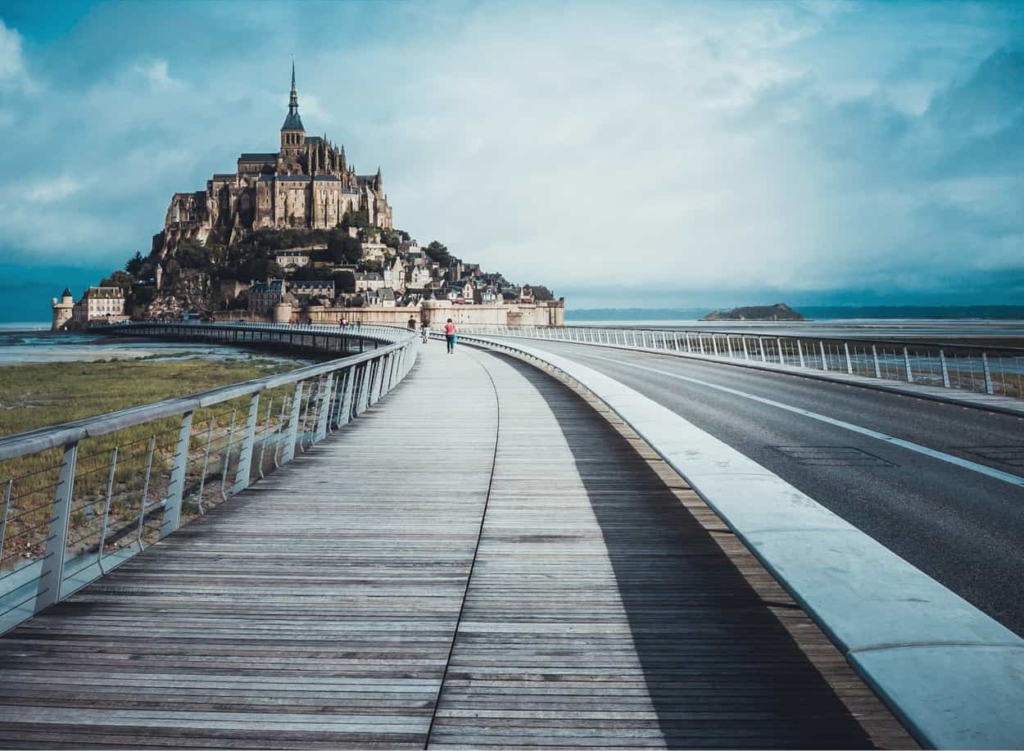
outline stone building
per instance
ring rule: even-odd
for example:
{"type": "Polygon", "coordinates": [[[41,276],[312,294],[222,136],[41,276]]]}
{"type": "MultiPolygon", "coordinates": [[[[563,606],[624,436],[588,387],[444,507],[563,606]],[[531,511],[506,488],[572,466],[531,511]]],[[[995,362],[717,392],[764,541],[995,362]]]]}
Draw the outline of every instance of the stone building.
{"type": "Polygon", "coordinates": [[[261,315],[266,314],[273,310],[274,306],[282,302],[286,291],[283,280],[271,278],[264,282],[255,283],[250,287],[248,295],[248,308],[250,313],[261,315]]]}
{"type": "Polygon", "coordinates": [[[87,289],[78,302],[72,302],[72,295],[69,289],[65,289],[59,302],[55,297],[52,302],[53,315],[52,328],[56,330],[71,326],[78,328],[84,327],[91,323],[100,321],[112,323],[126,320],[125,311],[125,294],[120,287],[91,286],[87,289]]]}
{"type": "Polygon", "coordinates": [[[56,297],[52,299],[52,330],[56,331],[62,329],[72,320],[74,304],[72,293],[68,288],[65,288],[59,301],[56,297]]]}
{"type": "Polygon", "coordinates": [[[393,229],[393,214],[385,193],[380,169],[373,175],[359,175],[348,161],[343,146],[337,147],[324,136],[307,136],[298,111],[298,100],[293,63],[289,108],[280,132],[279,152],[244,153],[238,158],[236,172],[213,174],[204,191],[174,194],[166,215],[164,231],[154,237],[154,248],[164,253],[182,239],[187,238],[204,242],[231,243],[247,232],[267,228],[331,229],[338,226],[346,213],[362,213],[372,226],[393,229]]]}

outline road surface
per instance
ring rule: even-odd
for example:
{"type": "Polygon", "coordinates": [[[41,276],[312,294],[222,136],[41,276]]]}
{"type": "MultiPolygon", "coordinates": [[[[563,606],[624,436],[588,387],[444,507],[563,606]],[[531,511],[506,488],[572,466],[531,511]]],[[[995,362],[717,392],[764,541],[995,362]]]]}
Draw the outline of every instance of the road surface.
{"type": "Polygon", "coordinates": [[[870,389],[707,362],[575,344],[530,341],[529,345],[568,357],[616,379],[670,409],[767,468],[883,544],[1020,635],[1024,637],[1024,419],[870,389]]]}

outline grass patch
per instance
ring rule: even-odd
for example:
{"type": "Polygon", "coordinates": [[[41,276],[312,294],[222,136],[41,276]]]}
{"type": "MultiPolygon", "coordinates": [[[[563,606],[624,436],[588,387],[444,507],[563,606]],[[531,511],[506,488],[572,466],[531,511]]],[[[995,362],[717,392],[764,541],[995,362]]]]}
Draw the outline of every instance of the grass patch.
{"type": "MultiPolygon", "coordinates": [[[[30,364],[0,368],[0,435],[19,433],[254,379],[299,366],[262,357],[234,360],[121,361],[30,364]]],[[[113,527],[133,526],[143,509],[163,497],[173,463],[180,417],[171,417],[80,442],[70,527],[76,550],[83,550],[96,543],[109,479],[110,456],[115,445],[120,451],[113,482],[110,520],[113,527]],[[150,439],[155,441],[148,490],[145,485],[150,439]]],[[[0,507],[4,482],[15,480],[1,570],[14,564],[14,558],[36,558],[42,553],[63,450],[55,449],[0,462],[0,507]]],[[[229,440],[231,414],[235,410],[236,428],[244,425],[250,397],[242,397],[195,412],[188,470],[190,478],[198,472],[209,434],[214,437],[213,455],[209,473],[212,481],[226,472],[232,455],[229,440]],[[207,432],[212,417],[215,428],[212,434],[207,432]]],[[[270,398],[279,401],[295,387],[285,387],[261,394],[261,427],[270,398]]]]}
{"type": "Polygon", "coordinates": [[[238,360],[196,360],[79,362],[30,364],[0,368],[0,436],[23,432],[211,389],[292,369],[288,364],[261,358],[238,360]]]}

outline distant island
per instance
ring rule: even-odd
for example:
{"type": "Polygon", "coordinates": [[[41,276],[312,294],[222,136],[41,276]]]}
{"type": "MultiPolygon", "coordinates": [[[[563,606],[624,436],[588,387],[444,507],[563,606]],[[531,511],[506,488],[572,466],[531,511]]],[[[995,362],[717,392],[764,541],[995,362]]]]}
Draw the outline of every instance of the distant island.
{"type": "Polygon", "coordinates": [[[728,311],[715,310],[699,319],[703,321],[806,321],[805,317],[782,302],[769,306],[758,306],[738,307],[728,311]]]}

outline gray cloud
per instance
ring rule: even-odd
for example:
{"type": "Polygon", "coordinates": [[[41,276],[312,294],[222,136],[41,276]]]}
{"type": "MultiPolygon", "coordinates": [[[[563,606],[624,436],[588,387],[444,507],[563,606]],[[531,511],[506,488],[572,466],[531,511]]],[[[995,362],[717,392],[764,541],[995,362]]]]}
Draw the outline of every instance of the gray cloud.
{"type": "Polygon", "coordinates": [[[651,297],[767,289],[805,295],[886,289],[905,296],[953,290],[955,279],[1024,269],[1024,105],[1022,19],[1000,4],[967,9],[947,4],[795,6],[757,3],[508,5],[463,3],[427,5],[257,5],[195,4],[169,14],[165,5],[125,4],[98,6],[67,36],[24,59],[18,74],[36,88],[0,88],[0,136],[13,146],[0,155],[0,170],[22,178],[0,187],[0,249],[11,258],[66,260],[68,253],[117,265],[159,229],[172,191],[201,189],[210,173],[231,170],[239,151],[274,148],[286,98],[288,52],[297,52],[301,109],[308,128],[345,143],[349,156],[363,172],[381,166],[399,224],[424,241],[441,238],[458,254],[520,279],[542,282],[584,298],[623,294],[638,305],[651,297]]]}

